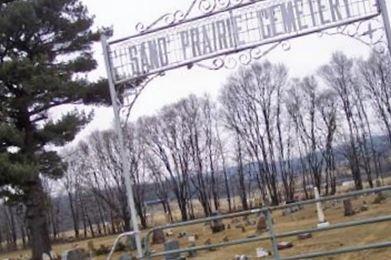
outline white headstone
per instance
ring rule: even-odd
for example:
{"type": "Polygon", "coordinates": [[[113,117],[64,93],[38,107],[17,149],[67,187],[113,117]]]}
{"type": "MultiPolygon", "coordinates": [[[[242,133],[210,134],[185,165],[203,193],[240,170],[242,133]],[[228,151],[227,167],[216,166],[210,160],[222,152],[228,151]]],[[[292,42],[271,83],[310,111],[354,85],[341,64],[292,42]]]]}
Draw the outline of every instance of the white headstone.
{"type": "MultiPolygon", "coordinates": [[[[329,223],[326,221],[325,216],[323,211],[322,206],[320,201],[318,201],[317,203],[316,201],[317,212],[319,224],[318,225],[319,228],[327,226],[329,226],[329,223]]],[[[316,199],[320,199],[320,195],[317,187],[314,187],[315,200],[316,199]]]]}
{"type": "Polygon", "coordinates": [[[258,258],[266,257],[269,256],[269,252],[263,248],[257,248],[256,250],[256,254],[258,258]]]}
{"type": "Polygon", "coordinates": [[[195,242],[196,240],[194,235],[192,235],[188,237],[188,241],[191,242],[195,242]]]}

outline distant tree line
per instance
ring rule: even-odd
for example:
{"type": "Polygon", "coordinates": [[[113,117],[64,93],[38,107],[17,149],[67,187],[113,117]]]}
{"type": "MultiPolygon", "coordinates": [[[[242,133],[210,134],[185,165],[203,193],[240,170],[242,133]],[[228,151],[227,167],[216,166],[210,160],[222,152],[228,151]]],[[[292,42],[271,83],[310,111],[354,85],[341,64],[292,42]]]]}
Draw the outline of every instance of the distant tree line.
{"type": "MultiPolygon", "coordinates": [[[[391,60],[389,55],[372,53],[368,59],[352,59],[339,52],[333,54],[329,63],[319,68],[317,74],[302,78],[290,78],[284,65],[264,61],[240,68],[229,77],[220,92],[218,100],[213,100],[207,95],[200,97],[192,95],[173,104],[165,106],[156,115],[143,117],[126,125],[125,131],[127,154],[130,165],[137,213],[142,227],[147,228],[147,211],[144,202],[157,198],[168,218],[174,220],[173,212],[178,210],[182,221],[202,216],[209,216],[215,211],[232,211],[252,208],[254,199],[261,201],[263,205],[276,205],[285,201],[289,202],[301,197],[306,200],[312,196],[312,187],[316,187],[325,195],[336,194],[338,179],[351,179],[356,189],[362,189],[366,183],[370,187],[382,184],[383,174],[388,171],[391,139],[391,60]],[[198,213],[197,208],[202,208],[202,214],[198,213]],[[233,198],[239,196],[239,203],[233,198]]],[[[92,133],[86,140],[62,154],[67,165],[67,174],[55,184],[57,196],[48,199],[51,211],[46,213],[53,240],[65,229],[63,212],[68,211],[66,228],[72,227],[74,237],[79,238],[117,233],[131,228],[118,141],[113,130],[92,133]],[[62,199],[58,199],[59,189],[62,199]]],[[[28,233],[17,206],[3,205],[0,209],[0,240],[12,247],[19,236],[27,243],[28,233]]],[[[45,187],[49,193],[53,185],[49,182],[45,187]]]]}

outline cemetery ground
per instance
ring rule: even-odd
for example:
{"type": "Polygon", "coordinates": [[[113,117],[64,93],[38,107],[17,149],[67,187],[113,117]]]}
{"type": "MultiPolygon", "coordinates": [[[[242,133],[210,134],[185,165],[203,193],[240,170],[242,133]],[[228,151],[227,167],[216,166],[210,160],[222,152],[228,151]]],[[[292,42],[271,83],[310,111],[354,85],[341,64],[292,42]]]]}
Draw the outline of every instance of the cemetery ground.
{"type": "MultiPolygon", "coordinates": [[[[387,241],[391,236],[391,224],[386,222],[321,232],[313,233],[310,239],[300,240],[296,237],[280,238],[279,241],[293,242],[293,247],[280,251],[281,256],[295,255],[318,251],[325,251],[343,247],[387,241]]],[[[190,243],[188,237],[193,236],[197,237],[195,245],[203,245],[209,242],[213,243],[244,238],[255,234],[257,216],[251,214],[247,220],[242,217],[231,219],[223,219],[226,229],[218,233],[212,234],[209,225],[200,224],[173,229],[172,237],[166,237],[166,241],[170,239],[178,239],[181,248],[188,247],[190,243]],[[184,237],[178,238],[181,234],[184,237]]],[[[352,199],[352,203],[355,214],[351,216],[344,216],[344,206],[342,201],[334,202],[327,202],[322,204],[327,221],[332,224],[391,214],[391,192],[383,192],[385,199],[379,203],[375,202],[375,195],[363,196],[352,199]]],[[[316,227],[318,223],[315,204],[311,204],[296,212],[285,214],[281,210],[273,212],[274,228],[277,233],[316,227]]],[[[252,260],[256,258],[256,249],[261,247],[271,252],[271,241],[263,241],[220,248],[212,251],[206,250],[199,251],[191,259],[232,259],[237,255],[248,255],[252,260]]],[[[318,259],[373,259],[380,260],[390,259],[391,252],[390,248],[386,248],[323,258],[318,259]]],[[[53,250],[60,255],[63,251],[77,247],[83,248],[88,252],[88,245],[92,239],[76,242],[54,245],[53,250]]],[[[105,247],[110,249],[116,236],[96,238],[92,240],[95,248],[105,247]]],[[[0,259],[19,259],[28,255],[28,251],[19,251],[0,256],[0,259]]],[[[163,251],[163,244],[151,246],[156,251],[163,251]]],[[[118,259],[125,251],[115,253],[113,259],[118,259]]],[[[106,259],[107,255],[100,255],[93,258],[99,260],[106,259]]],[[[157,223],[164,221],[162,216],[156,216],[157,223]]],[[[262,235],[268,235],[266,230],[262,235]]]]}

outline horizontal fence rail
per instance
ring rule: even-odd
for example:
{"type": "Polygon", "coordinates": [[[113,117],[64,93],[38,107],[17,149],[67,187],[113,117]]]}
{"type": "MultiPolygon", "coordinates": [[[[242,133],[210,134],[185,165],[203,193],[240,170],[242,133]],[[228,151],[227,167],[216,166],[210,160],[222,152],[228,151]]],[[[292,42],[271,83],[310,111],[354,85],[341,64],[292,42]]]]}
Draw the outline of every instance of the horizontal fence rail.
{"type": "MultiPolygon", "coordinates": [[[[294,236],[307,233],[313,233],[331,230],[335,229],[346,228],[361,225],[379,223],[389,221],[391,221],[391,215],[387,215],[389,216],[384,216],[362,220],[340,223],[321,228],[314,228],[302,230],[286,232],[282,233],[275,234],[275,238],[281,238],[294,236]]],[[[271,234],[266,236],[260,236],[249,238],[234,240],[226,242],[218,243],[209,245],[205,245],[187,248],[180,249],[161,252],[150,255],[150,257],[154,257],[161,256],[168,254],[183,253],[191,251],[197,251],[217,248],[241,244],[270,240],[272,238],[271,234]]],[[[298,258],[279,258],[282,259],[301,259],[306,257],[301,256],[298,258]]],[[[326,256],[326,253],[319,253],[319,256],[326,256]]],[[[310,254],[308,258],[314,257],[314,254],[310,254]]],[[[330,255],[334,254],[331,250],[330,255]]],[[[378,249],[378,246],[373,247],[378,249]]],[[[357,249],[352,251],[358,251],[357,249]]]]}
{"type": "Polygon", "coordinates": [[[371,189],[367,189],[348,193],[324,197],[277,206],[260,208],[238,212],[215,216],[183,222],[159,226],[149,230],[144,238],[144,244],[145,246],[143,259],[149,259],[160,256],[204,250],[213,249],[229,246],[268,240],[272,241],[272,248],[273,258],[279,260],[306,259],[318,257],[334,255],[365,250],[391,247],[391,241],[357,246],[348,247],[322,252],[316,252],[294,256],[284,257],[280,257],[277,245],[277,239],[287,237],[297,236],[301,234],[321,232],[331,230],[391,221],[391,215],[381,216],[359,220],[339,223],[326,226],[293,231],[278,233],[274,233],[272,219],[272,212],[278,210],[299,206],[314,204],[318,202],[334,201],[387,191],[391,191],[391,186],[384,186],[371,189]],[[264,214],[266,218],[266,223],[269,234],[255,237],[240,239],[212,244],[159,252],[151,252],[150,239],[153,232],[157,230],[162,230],[210,222],[217,220],[247,216],[252,214],[264,214]]]}

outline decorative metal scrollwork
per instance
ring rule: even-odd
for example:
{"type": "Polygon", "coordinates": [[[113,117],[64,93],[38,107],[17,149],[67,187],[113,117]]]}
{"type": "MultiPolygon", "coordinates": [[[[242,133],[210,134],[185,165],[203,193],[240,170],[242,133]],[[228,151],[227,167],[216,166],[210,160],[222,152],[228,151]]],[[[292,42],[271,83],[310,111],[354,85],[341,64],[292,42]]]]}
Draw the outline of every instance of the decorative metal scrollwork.
{"type": "Polygon", "coordinates": [[[135,28],[138,33],[145,33],[153,29],[179,23],[191,17],[192,18],[208,14],[218,11],[224,10],[231,7],[236,6],[255,1],[256,0],[194,0],[186,12],[178,10],[172,13],[168,13],[163,15],[149,25],[147,26],[143,23],[138,23],[135,28]]]}
{"type": "MultiPolygon", "coordinates": [[[[136,30],[140,33],[145,33],[151,30],[162,27],[179,23],[188,19],[210,14],[230,8],[242,5],[256,1],[257,0],[193,0],[190,6],[186,11],[178,10],[172,13],[165,14],[148,26],[141,23],[136,25],[136,30]]],[[[318,32],[320,36],[329,35],[342,35],[357,40],[366,45],[372,47],[379,52],[385,52],[387,43],[383,31],[383,23],[380,17],[370,19],[318,32]]],[[[232,53],[206,61],[188,66],[190,68],[194,65],[212,70],[216,70],[224,68],[231,69],[241,65],[247,65],[254,61],[262,58],[278,46],[281,46],[282,50],[289,51],[291,47],[289,40],[253,48],[236,53],[232,53]]]]}
{"type": "Polygon", "coordinates": [[[290,46],[289,42],[278,42],[278,43],[261,46],[242,51],[235,54],[230,54],[220,57],[214,59],[210,61],[206,61],[201,63],[196,63],[197,66],[211,70],[218,70],[223,68],[228,69],[233,69],[240,65],[241,66],[245,66],[251,64],[251,62],[258,60],[264,57],[279,46],[280,46],[285,50],[289,50],[290,46]],[[283,46],[289,46],[289,49],[283,46]]]}
{"type": "Polygon", "coordinates": [[[331,29],[323,31],[318,34],[322,37],[325,35],[330,36],[339,35],[354,39],[368,46],[373,48],[377,52],[384,53],[387,48],[387,41],[384,32],[384,25],[381,17],[377,17],[369,20],[365,20],[358,22],[341,26],[331,29]]]}

